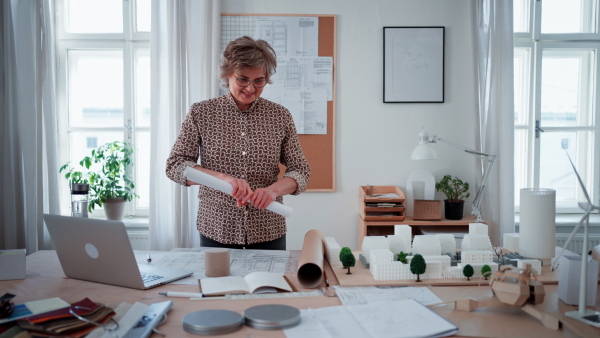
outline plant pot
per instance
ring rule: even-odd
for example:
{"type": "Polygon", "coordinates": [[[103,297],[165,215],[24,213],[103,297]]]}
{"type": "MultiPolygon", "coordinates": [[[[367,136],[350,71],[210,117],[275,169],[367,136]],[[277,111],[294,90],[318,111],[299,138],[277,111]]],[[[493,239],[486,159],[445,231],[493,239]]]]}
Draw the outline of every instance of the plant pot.
{"type": "Polygon", "coordinates": [[[104,201],[104,208],[105,214],[108,220],[122,220],[124,215],[125,201],[123,197],[115,199],[108,199],[104,201]]]}
{"type": "Polygon", "coordinates": [[[449,220],[460,220],[463,218],[464,200],[458,201],[450,201],[446,199],[445,201],[444,199],[445,211],[445,218],[449,220]]]}

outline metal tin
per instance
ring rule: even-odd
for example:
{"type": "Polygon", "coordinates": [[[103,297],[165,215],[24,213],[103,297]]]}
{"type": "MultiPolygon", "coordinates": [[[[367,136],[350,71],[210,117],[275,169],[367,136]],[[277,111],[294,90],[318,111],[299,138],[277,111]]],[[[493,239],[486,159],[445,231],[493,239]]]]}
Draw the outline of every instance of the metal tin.
{"type": "Polygon", "coordinates": [[[280,329],[292,327],[300,323],[301,319],[300,310],[292,306],[275,304],[268,304],[251,307],[244,311],[245,323],[249,326],[259,329],[280,329]]]}
{"type": "Polygon", "coordinates": [[[213,335],[224,334],[236,331],[242,326],[244,319],[239,313],[227,310],[212,309],[210,310],[203,310],[190,313],[184,316],[182,321],[184,330],[189,333],[200,335],[213,335]]]}

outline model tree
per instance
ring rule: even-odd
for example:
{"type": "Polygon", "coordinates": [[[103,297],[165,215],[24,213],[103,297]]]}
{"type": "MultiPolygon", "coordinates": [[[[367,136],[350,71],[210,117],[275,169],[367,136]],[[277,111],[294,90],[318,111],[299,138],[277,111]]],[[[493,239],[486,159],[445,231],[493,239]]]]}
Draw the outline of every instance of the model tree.
{"type": "Polygon", "coordinates": [[[486,281],[491,274],[492,270],[490,266],[486,264],[482,266],[481,271],[483,277],[484,277],[486,281]]]}
{"type": "Polygon", "coordinates": [[[467,276],[467,280],[470,280],[470,276],[471,278],[474,274],[474,269],[470,264],[466,264],[463,269],[463,274],[466,278],[467,276]]]}
{"type": "Polygon", "coordinates": [[[353,253],[352,252],[349,247],[343,247],[340,251],[340,260],[344,268],[347,268],[348,270],[347,274],[351,274],[350,269],[350,268],[355,266],[356,260],[353,253]]]}
{"type": "Polygon", "coordinates": [[[421,282],[420,278],[420,274],[421,274],[425,273],[426,269],[426,263],[422,255],[420,254],[415,254],[410,263],[410,270],[412,273],[417,275],[417,282],[421,282]]]}
{"type": "Polygon", "coordinates": [[[397,261],[402,262],[402,263],[406,264],[408,263],[407,258],[408,254],[403,252],[404,251],[400,251],[397,255],[397,261]]]}

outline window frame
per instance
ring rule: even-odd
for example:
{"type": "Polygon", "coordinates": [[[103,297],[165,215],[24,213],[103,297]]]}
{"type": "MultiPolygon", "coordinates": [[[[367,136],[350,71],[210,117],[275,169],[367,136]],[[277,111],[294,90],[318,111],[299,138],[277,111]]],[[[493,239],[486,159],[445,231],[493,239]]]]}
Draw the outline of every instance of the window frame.
{"type": "MultiPolygon", "coordinates": [[[[530,31],[523,33],[514,33],[514,40],[513,49],[530,49],[530,80],[527,106],[529,110],[525,124],[515,124],[515,131],[524,129],[527,133],[527,170],[526,174],[527,186],[539,187],[541,166],[541,137],[535,137],[536,129],[536,120],[542,123],[541,114],[541,93],[540,89],[542,84],[542,63],[544,50],[594,50],[592,60],[594,71],[589,100],[591,105],[590,109],[589,126],[567,126],[561,127],[539,125],[546,132],[569,131],[592,131],[592,136],[585,147],[593,147],[592,160],[588,161],[583,160],[580,152],[578,157],[580,161],[576,165],[580,174],[585,175],[589,183],[586,186],[592,201],[598,201],[600,197],[600,131],[599,123],[600,115],[600,38],[598,22],[600,20],[598,0],[592,2],[595,9],[595,33],[541,34],[541,20],[535,20],[541,17],[542,6],[540,1],[529,1],[529,10],[532,15],[529,23],[530,31]],[[587,162],[584,169],[579,169],[583,166],[581,162],[587,162]]],[[[557,202],[556,213],[582,213],[582,209],[575,205],[565,205],[557,202]]],[[[578,202],[585,200],[581,190],[577,184],[576,198],[578,202]]],[[[515,212],[519,212],[519,203],[515,203],[515,212]]],[[[585,152],[580,144],[577,151],[585,152]]],[[[515,145],[519,144],[515,138],[515,145]]]]}
{"type": "MultiPolygon", "coordinates": [[[[57,0],[55,16],[56,21],[57,79],[57,96],[59,143],[59,163],[63,164],[69,161],[79,161],[80,159],[70,159],[70,135],[74,132],[116,132],[123,133],[123,140],[129,142],[135,147],[136,143],[136,132],[150,132],[150,126],[137,126],[135,122],[136,117],[135,86],[135,51],[140,50],[146,50],[150,53],[150,32],[137,32],[135,18],[137,0],[122,1],[123,11],[123,32],[98,34],[90,33],[67,33],[65,25],[65,0],[57,0]],[[69,50],[89,50],[93,51],[114,50],[123,51],[123,125],[119,127],[99,127],[87,126],[75,127],[69,126],[69,81],[68,54],[69,50]]],[[[144,217],[149,216],[149,207],[139,207],[139,199],[134,198],[131,202],[127,202],[125,216],[144,217]]],[[[66,213],[70,204],[70,191],[61,174],[60,191],[60,197],[61,213],[66,213]]],[[[98,207],[89,216],[104,218],[104,213],[98,207]]],[[[137,178],[136,168],[133,169],[134,182],[139,185],[137,178]]],[[[134,163],[138,163],[138,152],[134,150],[134,163]]]]}

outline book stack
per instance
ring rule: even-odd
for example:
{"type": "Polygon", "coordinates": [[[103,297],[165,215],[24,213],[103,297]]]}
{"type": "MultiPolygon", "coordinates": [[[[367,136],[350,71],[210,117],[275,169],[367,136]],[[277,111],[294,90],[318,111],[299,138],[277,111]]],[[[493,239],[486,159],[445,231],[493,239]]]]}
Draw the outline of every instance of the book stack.
{"type": "Polygon", "coordinates": [[[82,337],[86,335],[96,328],[98,324],[106,324],[115,314],[113,309],[102,304],[94,302],[87,298],[72,304],[71,306],[27,317],[16,322],[20,328],[35,336],[52,337],[62,337],[66,336],[71,337],[82,337]]]}

